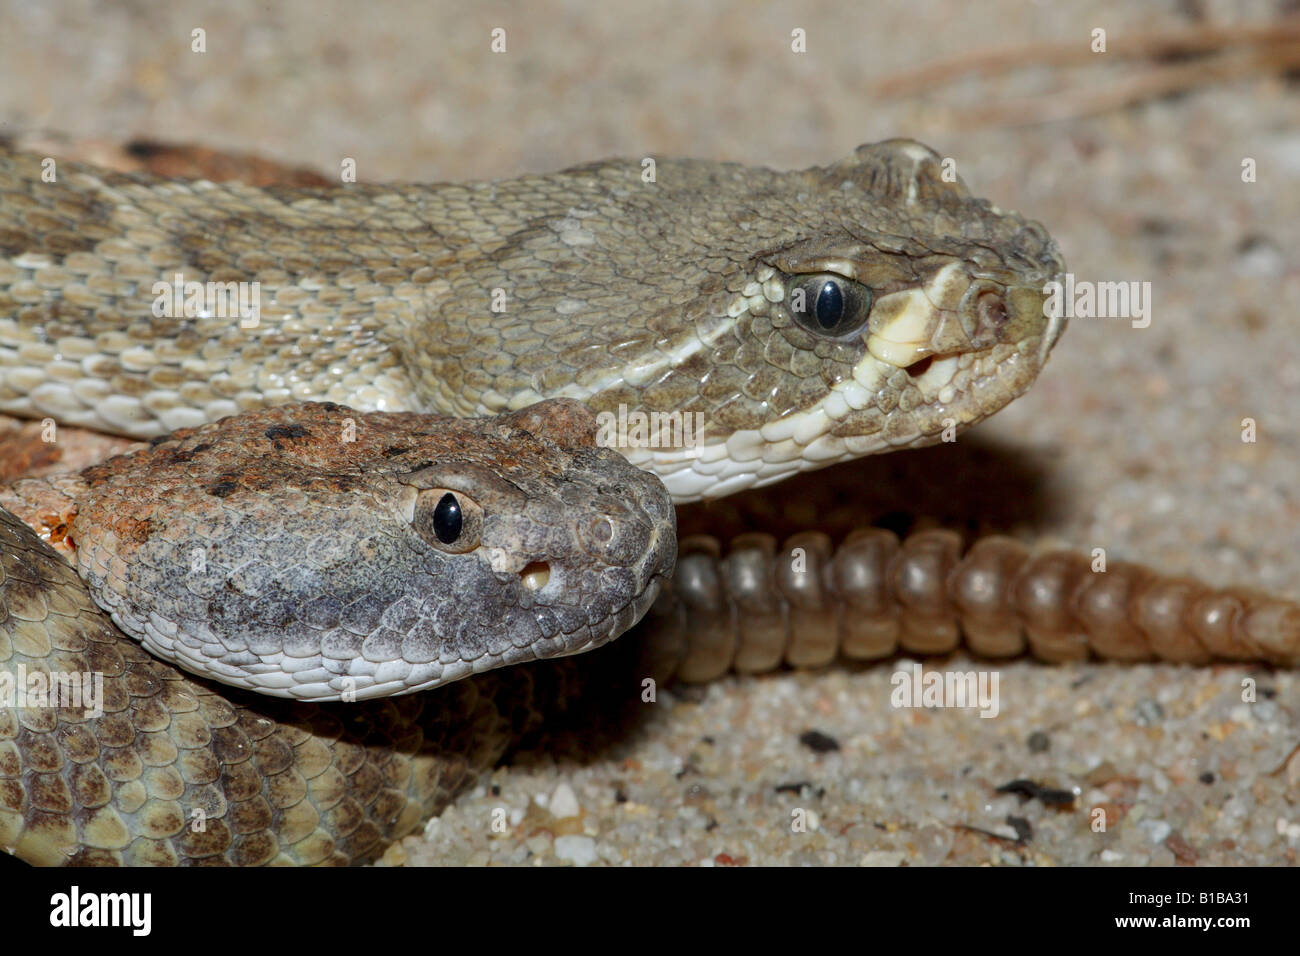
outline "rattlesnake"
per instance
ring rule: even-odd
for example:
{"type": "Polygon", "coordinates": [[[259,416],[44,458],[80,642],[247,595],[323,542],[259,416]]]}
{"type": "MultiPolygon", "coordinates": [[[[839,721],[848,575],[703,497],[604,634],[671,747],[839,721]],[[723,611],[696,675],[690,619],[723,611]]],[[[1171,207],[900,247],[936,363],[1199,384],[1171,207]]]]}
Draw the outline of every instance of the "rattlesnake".
{"type": "MultiPolygon", "coordinates": [[[[600,643],[641,614],[671,562],[669,500],[596,445],[595,421],[544,398],[579,399],[610,423],[644,412],[699,416],[702,426],[689,445],[646,441],[619,450],[662,479],[676,502],[719,496],[848,457],[934,442],[994,412],[1033,382],[1064,324],[1043,311],[1044,286],[1065,268],[1043,228],[977,200],[919,143],[892,141],[862,148],[842,163],[787,173],[700,161],[610,162],[492,184],[294,189],[164,181],[60,163],[50,183],[37,156],[0,155],[0,409],[143,437],[183,430],[149,450],[55,482],[21,483],[5,495],[4,535],[5,667],[105,674],[104,716],[38,706],[0,710],[0,844],[36,862],[347,862],[367,859],[436,810],[516,742],[595,715],[576,701],[630,700],[643,677],[703,680],[727,670],[951,649],[964,633],[975,650],[998,656],[1030,648],[1049,660],[1081,656],[1296,659],[1300,610],[1285,602],[1165,580],[1128,565],[1095,577],[1078,558],[1027,555],[1007,538],[981,542],[962,560],[956,536],[924,531],[900,543],[886,531],[853,534],[837,548],[816,532],[778,545],[765,534],[736,540],[727,559],[711,539],[687,539],[676,577],[643,627],[642,644],[615,643],[633,677],[587,677],[577,657],[455,680],[477,665],[564,654],[600,643]],[[222,679],[295,695],[265,671],[268,657],[310,659],[311,650],[254,647],[248,629],[175,641],[179,614],[192,632],[210,622],[176,605],[177,559],[194,532],[168,516],[184,486],[163,480],[163,466],[193,471],[191,491],[249,511],[241,493],[317,505],[319,490],[376,496],[363,480],[384,457],[400,459],[392,474],[424,476],[403,519],[419,526],[422,492],[484,494],[511,469],[523,511],[552,495],[546,547],[472,554],[486,587],[435,592],[495,637],[467,634],[435,674],[396,678],[402,691],[454,680],[437,691],[366,703],[308,704],[272,701],[187,678],[118,634],[89,596],[150,647],[193,669],[198,646],[235,648],[222,679]],[[575,607],[602,608],[581,638],[508,650],[525,568],[541,562],[567,585],[560,542],[588,537],[623,542],[611,516],[640,508],[642,532],[575,607]],[[160,311],[155,284],[259,282],[257,322],[160,311]],[[148,605],[126,558],[166,539],[145,576],[164,596],[148,605]],[[435,477],[410,439],[416,432],[460,455],[435,477]],[[296,485],[303,454],[326,462],[346,449],[348,464],[296,485]],[[389,411],[506,416],[464,424],[389,411]],[[336,440],[343,419],[360,422],[358,448],[336,440]],[[31,528],[63,547],[83,571],[80,579],[31,528]],[[598,475],[599,493],[582,492],[579,458],[598,475]],[[806,556],[801,572],[778,554],[806,556]]],[[[306,667],[318,698],[392,688],[382,662],[341,654],[306,667]]],[[[350,544],[363,538],[361,507],[320,534],[350,544]]],[[[313,553],[299,537],[275,554],[313,553]]],[[[356,594],[387,585],[370,570],[356,594]]]]}

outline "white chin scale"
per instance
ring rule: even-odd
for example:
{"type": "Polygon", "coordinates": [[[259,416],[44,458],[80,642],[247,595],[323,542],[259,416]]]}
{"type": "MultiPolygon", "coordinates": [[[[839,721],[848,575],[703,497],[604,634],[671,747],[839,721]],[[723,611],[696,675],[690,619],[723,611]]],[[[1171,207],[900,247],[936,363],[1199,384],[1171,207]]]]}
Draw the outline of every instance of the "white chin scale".
{"type": "MultiPolygon", "coordinates": [[[[818,405],[755,429],[736,431],[724,441],[706,441],[686,447],[628,447],[617,448],[634,464],[659,475],[677,504],[716,498],[779,481],[787,476],[875,453],[923,444],[933,437],[918,428],[911,434],[892,429],[887,440],[883,428],[858,436],[831,435],[831,431],[849,414],[875,404],[882,392],[907,390],[913,414],[929,409],[928,419],[941,410],[961,426],[978,421],[1023,390],[1032,374],[1020,386],[1030,356],[1038,354],[1038,342],[997,346],[984,352],[938,357],[920,374],[911,376],[904,370],[884,364],[869,354],[864,355],[851,378],[836,385],[818,405]],[[981,399],[981,393],[1005,376],[1006,399],[988,407],[981,399]]],[[[901,415],[896,394],[892,413],[901,415]]]]}

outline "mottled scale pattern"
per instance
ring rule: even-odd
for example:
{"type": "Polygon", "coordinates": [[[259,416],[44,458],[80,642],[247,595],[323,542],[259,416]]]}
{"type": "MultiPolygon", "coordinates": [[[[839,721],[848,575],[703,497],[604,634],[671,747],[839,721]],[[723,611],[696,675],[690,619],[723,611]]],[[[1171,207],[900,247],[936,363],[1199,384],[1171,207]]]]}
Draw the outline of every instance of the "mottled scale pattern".
{"type": "Polygon", "coordinates": [[[0,510],[0,667],[5,679],[37,692],[50,672],[102,674],[102,714],[88,716],[84,707],[44,707],[35,696],[0,709],[0,846],[29,862],[45,865],[178,865],[343,864],[374,859],[386,845],[441,809],[478,771],[499,759],[514,729],[524,729],[532,718],[532,678],[524,667],[454,684],[443,692],[331,707],[275,700],[198,681],[147,654],[115,628],[68,565],[20,521],[0,510]]]}
{"type": "Polygon", "coordinates": [[[662,476],[678,501],[711,497],[877,450],[930,443],[999,409],[1031,384],[1065,323],[1044,315],[1044,285],[1065,270],[1060,254],[1043,227],[974,197],[939,156],[916,142],[896,140],[862,147],[842,162],[792,172],[698,160],[616,160],[490,183],[255,187],[119,173],[0,150],[0,411],[144,437],[273,404],[326,399],[364,410],[416,410],[463,416],[493,414],[555,396],[580,399],[598,412],[658,412],[700,419],[693,448],[670,435],[653,448],[624,448],[636,463],[662,476]],[[857,284],[875,303],[868,326],[844,335],[797,322],[788,299],[798,278],[823,272],[857,284]],[[257,284],[260,309],[254,326],[230,308],[225,283],[257,284]],[[215,284],[193,308],[175,310],[170,288],[215,284]]]}
{"type": "MultiPolygon", "coordinates": [[[[593,708],[576,723],[593,728],[630,698],[631,678],[603,705],[596,680],[578,682],[571,658],[456,680],[496,654],[495,664],[568,655],[597,646],[630,626],[652,601],[675,560],[674,512],[662,483],[594,442],[594,416],[577,402],[557,400],[484,421],[362,412],[331,404],[288,405],[177,433],[146,448],[50,481],[28,479],[0,492],[0,499],[26,519],[0,507],[0,847],[37,864],[336,864],[368,861],[441,808],[467,783],[531,735],[557,731],[582,696],[593,708]],[[338,637],[318,608],[324,597],[357,595],[370,606],[398,593],[411,611],[408,637],[450,647],[451,658],[474,663],[436,691],[367,701],[361,691],[336,704],[279,700],[199,680],[146,653],[113,623],[179,639],[186,627],[205,627],[210,638],[233,620],[270,604],[288,612],[293,635],[311,622],[322,645],[338,637]],[[419,496],[446,488],[475,501],[474,538],[447,552],[429,544],[419,496]],[[519,572],[544,559],[550,568],[548,584],[529,593],[519,572]],[[296,592],[250,583],[270,560],[270,583],[291,581],[296,592]],[[425,634],[421,614],[427,610],[452,630],[425,634]],[[514,643],[499,654],[492,641],[501,634],[514,643]],[[212,561],[196,569],[192,550],[212,561]]],[[[250,630],[222,632],[214,641],[270,641],[279,621],[258,619],[250,630]]],[[[401,615],[377,613],[350,625],[381,638],[401,615]]],[[[339,659],[342,668],[369,664],[364,640],[358,660],[339,659]]]]}
{"type": "Polygon", "coordinates": [[[648,609],[675,558],[674,507],[661,483],[611,450],[595,447],[595,416],[573,400],[555,400],[492,419],[450,419],[411,413],[364,413],[328,402],[278,406],[191,429],[56,481],[24,480],[0,494],[0,501],[48,533],[53,526],[99,606],[151,653],[195,673],[266,694],[312,700],[362,699],[425,690],[490,668],[587,651],[622,633],[648,609]],[[434,509],[448,497],[461,515],[455,540],[443,541],[435,531],[434,509]]]}
{"type": "Polygon", "coordinates": [[[963,645],[979,656],[996,659],[1029,653],[1048,662],[1094,659],[1205,664],[1215,661],[1260,661],[1282,666],[1300,666],[1300,604],[1243,588],[1214,589],[1189,578],[1167,576],[1130,562],[1099,563],[1099,556],[1056,550],[1033,553],[1014,537],[986,534],[967,545],[956,531],[926,528],[903,538],[882,527],[853,531],[836,546],[825,532],[801,532],[781,541],[763,532],[733,538],[728,549],[709,534],[683,538],[675,578],[642,624],[655,662],[651,670],[662,680],[709,681],[730,671],[761,672],[783,666],[820,667],[839,659],[874,660],[900,654],[943,655],[963,645]]]}

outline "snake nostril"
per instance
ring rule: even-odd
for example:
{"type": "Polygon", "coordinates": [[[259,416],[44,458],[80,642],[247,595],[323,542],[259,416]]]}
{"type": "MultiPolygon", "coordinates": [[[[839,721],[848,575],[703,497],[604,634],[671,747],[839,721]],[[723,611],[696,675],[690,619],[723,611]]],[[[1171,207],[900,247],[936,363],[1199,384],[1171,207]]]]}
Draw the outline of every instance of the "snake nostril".
{"type": "Polygon", "coordinates": [[[977,305],[980,329],[994,331],[998,330],[1007,322],[1009,315],[1005,297],[997,292],[988,291],[979,295],[977,305]]]}
{"type": "Polygon", "coordinates": [[[614,536],[614,525],[610,517],[606,515],[597,515],[590,518],[579,526],[580,530],[580,539],[584,547],[594,551],[602,550],[609,545],[614,536]]]}

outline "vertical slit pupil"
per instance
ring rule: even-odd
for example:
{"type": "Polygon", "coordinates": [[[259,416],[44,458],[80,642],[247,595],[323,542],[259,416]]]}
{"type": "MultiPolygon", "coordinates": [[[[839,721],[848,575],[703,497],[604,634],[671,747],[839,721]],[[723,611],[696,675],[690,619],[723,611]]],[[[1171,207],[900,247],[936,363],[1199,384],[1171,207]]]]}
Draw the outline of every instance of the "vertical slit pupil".
{"type": "Polygon", "coordinates": [[[818,323],[825,329],[832,329],[841,319],[843,312],[843,295],[837,283],[827,280],[821,287],[816,301],[815,312],[818,323]]]}
{"type": "Polygon", "coordinates": [[[460,535],[462,529],[463,519],[461,508],[454,494],[446,493],[438,502],[433,515],[433,530],[439,540],[447,544],[453,543],[460,535]]]}

